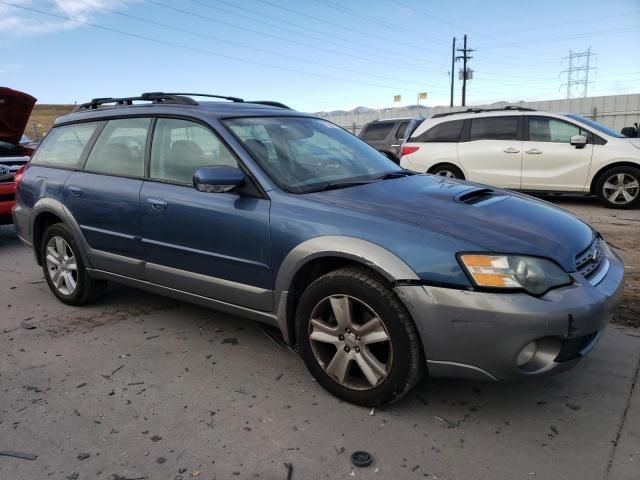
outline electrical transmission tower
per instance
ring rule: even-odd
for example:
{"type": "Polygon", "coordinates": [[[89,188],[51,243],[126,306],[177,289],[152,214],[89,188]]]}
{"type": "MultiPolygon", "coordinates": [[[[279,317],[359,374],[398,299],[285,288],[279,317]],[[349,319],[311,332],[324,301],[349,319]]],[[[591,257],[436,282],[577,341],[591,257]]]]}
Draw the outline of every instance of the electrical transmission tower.
{"type": "Polygon", "coordinates": [[[569,56],[563,58],[563,62],[568,59],[568,69],[561,72],[561,75],[567,73],[567,82],[561,85],[567,88],[566,98],[571,98],[586,97],[588,93],[588,86],[594,82],[589,81],[589,72],[597,68],[590,65],[592,57],[597,55],[591,52],[591,46],[588,49],[582,52],[575,52],[571,50],[569,56]]]}

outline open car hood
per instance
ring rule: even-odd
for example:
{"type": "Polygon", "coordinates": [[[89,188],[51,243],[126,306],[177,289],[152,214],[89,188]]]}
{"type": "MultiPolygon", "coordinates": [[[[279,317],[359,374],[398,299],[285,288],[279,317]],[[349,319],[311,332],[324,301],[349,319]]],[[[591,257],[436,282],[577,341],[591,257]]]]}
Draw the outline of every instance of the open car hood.
{"type": "Polygon", "coordinates": [[[32,111],[37,99],[25,93],[14,90],[4,87],[0,87],[0,141],[2,141],[14,144],[18,144],[23,134],[32,111]]]}

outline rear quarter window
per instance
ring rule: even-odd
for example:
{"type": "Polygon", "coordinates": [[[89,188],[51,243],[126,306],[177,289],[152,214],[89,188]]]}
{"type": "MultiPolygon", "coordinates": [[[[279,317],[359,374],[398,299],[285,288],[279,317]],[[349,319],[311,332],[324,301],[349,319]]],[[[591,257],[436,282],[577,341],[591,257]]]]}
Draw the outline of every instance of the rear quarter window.
{"type": "Polygon", "coordinates": [[[384,140],[394,127],[395,123],[389,122],[391,123],[377,123],[368,125],[365,129],[361,136],[361,140],[369,141],[384,140]]]}
{"type": "Polygon", "coordinates": [[[417,136],[410,138],[410,142],[441,143],[453,143],[458,142],[464,125],[464,120],[458,120],[456,121],[451,121],[440,123],[417,136]]]}
{"type": "Polygon", "coordinates": [[[35,165],[55,166],[73,168],[78,167],[84,151],[89,141],[100,123],[96,122],[77,124],[55,127],[50,131],[36,151],[32,159],[31,163],[35,165]]]}

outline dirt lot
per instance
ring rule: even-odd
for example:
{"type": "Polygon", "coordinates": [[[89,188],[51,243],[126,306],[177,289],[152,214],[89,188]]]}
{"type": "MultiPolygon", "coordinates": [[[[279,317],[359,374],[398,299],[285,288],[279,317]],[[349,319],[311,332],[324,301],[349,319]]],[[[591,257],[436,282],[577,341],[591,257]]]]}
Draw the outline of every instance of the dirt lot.
{"type": "Polygon", "coordinates": [[[551,200],[558,206],[566,209],[586,220],[601,232],[606,241],[614,248],[624,261],[626,273],[624,300],[618,311],[614,321],[624,325],[640,327],[640,209],[630,210],[613,210],[602,208],[594,198],[584,197],[541,197],[547,200],[551,200]]]}
{"type": "MultiPolygon", "coordinates": [[[[387,409],[370,410],[340,402],[317,385],[295,355],[269,340],[253,322],[113,284],[103,299],[89,306],[78,308],[63,305],[50,294],[30,250],[21,244],[10,227],[0,227],[0,449],[34,454],[35,460],[0,455],[0,480],[199,480],[248,479],[287,480],[285,462],[293,465],[293,480],[337,479],[402,480],[568,480],[637,480],[640,467],[640,330],[612,324],[594,351],[570,372],[548,378],[509,384],[424,379],[409,395],[387,409]],[[348,458],[355,449],[370,451],[375,460],[370,468],[354,469],[348,458]]],[[[578,198],[553,201],[594,223],[620,251],[628,271],[626,301],[618,316],[620,323],[638,323],[640,213],[604,210],[591,200],[578,198]]]]}

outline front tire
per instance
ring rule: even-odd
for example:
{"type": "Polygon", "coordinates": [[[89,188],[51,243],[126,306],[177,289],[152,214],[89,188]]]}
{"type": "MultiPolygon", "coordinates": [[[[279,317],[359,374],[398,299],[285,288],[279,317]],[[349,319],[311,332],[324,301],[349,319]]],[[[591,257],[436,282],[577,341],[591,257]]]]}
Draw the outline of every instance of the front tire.
{"type": "Polygon", "coordinates": [[[107,282],[93,279],[88,275],[77,245],[68,227],[61,223],[52,224],[46,231],[41,242],[40,256],[44,275],[48,285],[54,295],[64,303],[77,306],[85,304],[93,300],[103,292],[107,282]]]}
{"type": "Polygon", "coordinates": [[[419,380],[424,370],[424,359],[418,334],[407,310],[389,287],[369,271],[360,268],[346,267],[329,273],[315,280],[303,293],[296,312],[297,338],[302,357],[308,369],[321,386],[337,397],[355,404],[367,406],[377,406],[392,403],[407,393],[419,380]]]}
{"type": "Polygon", "coordinates": [[[608,208],[623,209],[630,209],[640,205],[640,169],[628,166],[620,166],[608,169],[600,175],[596,187],[596,192],[602,204],[608,208]]]}

